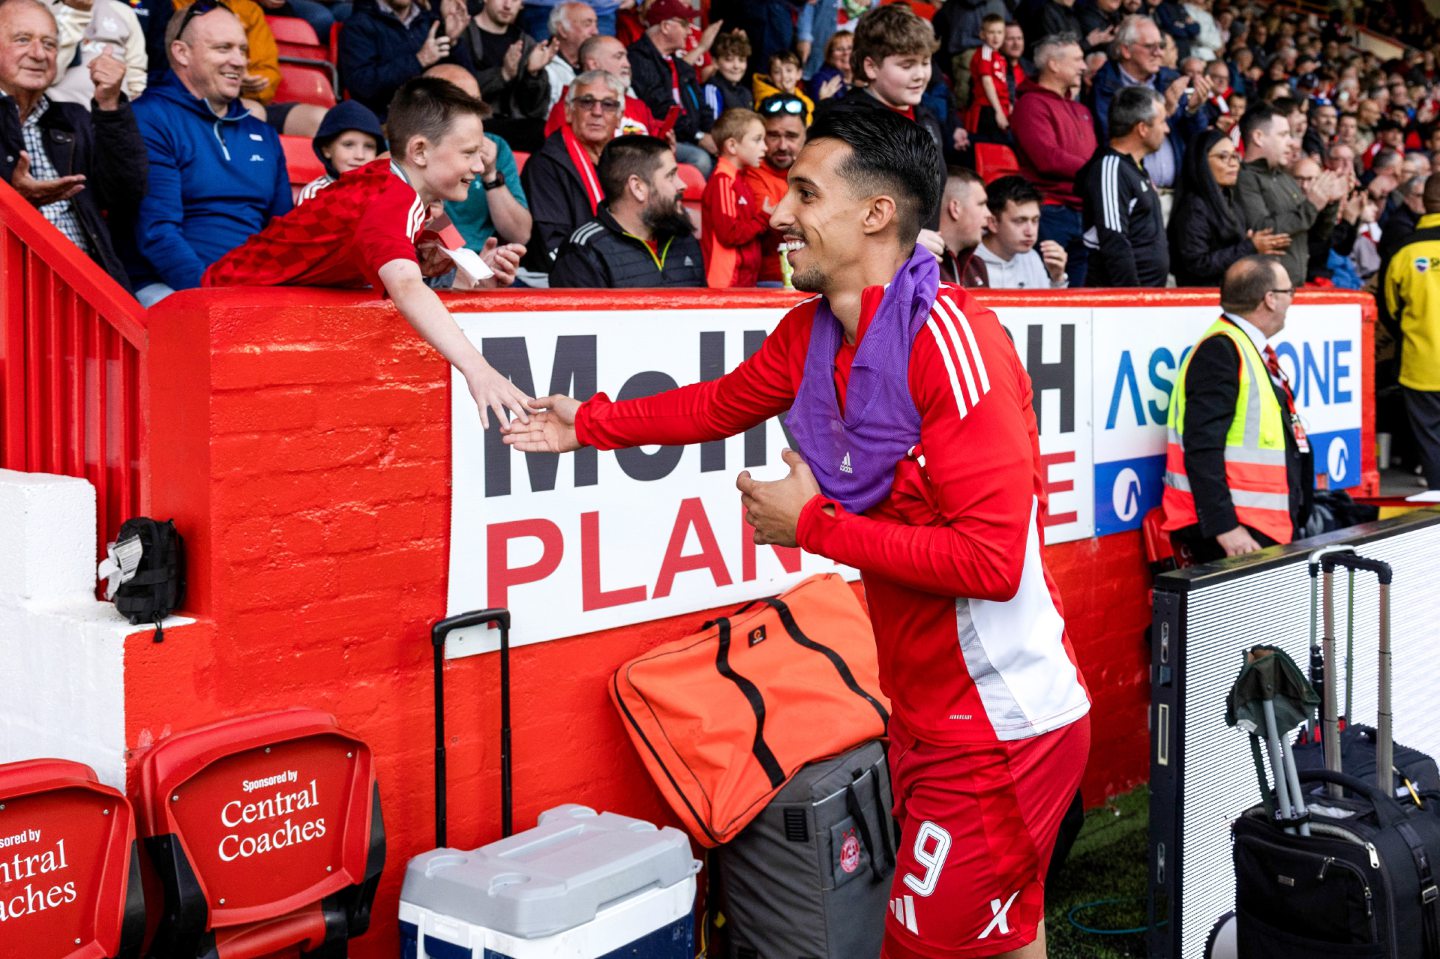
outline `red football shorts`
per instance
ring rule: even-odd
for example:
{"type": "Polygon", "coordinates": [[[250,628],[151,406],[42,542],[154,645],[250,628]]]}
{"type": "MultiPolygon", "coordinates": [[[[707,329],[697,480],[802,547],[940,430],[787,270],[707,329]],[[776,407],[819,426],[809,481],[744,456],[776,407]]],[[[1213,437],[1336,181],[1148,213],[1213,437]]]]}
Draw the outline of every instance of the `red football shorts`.
{"type": "Polygon", "coordinates": [[[889,761],[901,838],[884,938],[883,959],[969,959],[1005,953],[1031,943],[1044,916],[1044,880],[1061,822],[1079,786],[1091,743],[1088,715],[1061,729],[1021,741],[957,746],[936,746],[911,740],[893,726],[889,761]]]}

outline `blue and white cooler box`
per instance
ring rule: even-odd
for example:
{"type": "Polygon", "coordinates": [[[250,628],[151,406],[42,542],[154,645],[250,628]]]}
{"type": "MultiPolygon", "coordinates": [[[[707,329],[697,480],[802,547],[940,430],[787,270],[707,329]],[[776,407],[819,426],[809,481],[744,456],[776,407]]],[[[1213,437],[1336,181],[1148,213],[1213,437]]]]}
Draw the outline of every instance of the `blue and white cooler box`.
{"type": "Polygon", "coordinates": [[[440,848],[415,857],[408,863],[399,909],[403,959],[689,959],[695,955],[693,909],[700,861],[692,859],[688,837],[679,830],[577,805],[563,805],[542,813],[535,828],[473,851],[440,848]]]}

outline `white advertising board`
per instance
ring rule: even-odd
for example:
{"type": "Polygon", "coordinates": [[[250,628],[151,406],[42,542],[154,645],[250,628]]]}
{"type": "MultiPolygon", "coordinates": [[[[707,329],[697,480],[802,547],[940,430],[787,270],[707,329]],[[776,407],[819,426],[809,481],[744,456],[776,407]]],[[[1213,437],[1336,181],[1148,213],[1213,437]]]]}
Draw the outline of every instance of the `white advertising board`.
{"type": "MultiPolygon", "coordinates": [[[[448,611],[454,613],[499,605],[512,609],[514,645],[552,640],[727,605],[778,592],[810,573],[838,569],[823,557],[754,545],[741,513],[734,477],[744,468],[763,480],[785,475],[779,451],[789,444],[778,418],[726,440],[689,447],[652,447],[604,453],[589,449],[561,457],[513,453],[493,431],[484,433],[465,384],[457,375],[452,384],[452,513],[448,611]]],[[[996,309],[1032,379],[1049,504],[1044,536],[1050,545],[1134,528],[1159,500],[1169,389],[1183,356],[1216,315],[1214,308],[1125,308],[1063,306],[996,309]]],[[[770,308],[659,311],[506,312],[457,315],[461,327],[492,363],[533,396],[559,392],[584,398],[602,390],[618,400],[719,377],[755,350],[784,313],[770,308]]],[[[1360,482],[1360,311],[1358,306],[1296,306],[1277,346],[1316,448],[1317,469],[1332,487],[1348,487],[1360,482]]],[[[494,635],[457,636],[449,655],[466,655],[494,648],[494,635]]]]}

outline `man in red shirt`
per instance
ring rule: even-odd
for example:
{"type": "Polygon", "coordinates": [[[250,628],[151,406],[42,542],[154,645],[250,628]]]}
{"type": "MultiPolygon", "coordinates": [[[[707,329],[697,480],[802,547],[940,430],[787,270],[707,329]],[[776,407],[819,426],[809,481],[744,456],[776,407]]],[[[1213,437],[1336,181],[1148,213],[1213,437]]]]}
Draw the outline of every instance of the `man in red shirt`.
{"type": "MultiPolygon", "coordinates": [[[[433,203],[465,200],[472,181],[485,171],[481,156],[485,105],[446,81],[423,76],[406,82],[391,101],[386,126],[393,158],[376,160],[350,173],[213,264],[202,277],[203,286],[300,285],[383,289],[418,333],[463,374],[487,430],[491,410],[503,424],[506,412],[527,420],[526,395],[490,365],[459,328],[435,292],[426,285],[423,278],[445,273],[454,265],[435,242],[417,244],[433,203]]],[[[512,283],[524,247],[514,243],[499,247],[493,237],[479,254],[494,274],[479,285],[503,287],[512,283]]]]}
{"type": "Polygon", "coordinates": [[[756,543],[798,546],[861,570],[878,649],[881,685],[892,702],[890,766],[902,836],[883,949],[884,958],[1043,957],[1043,881],[1060,822],[1079,784],[1089,747],[1089,698],[1065,632],[1059,596],[1041,558],[1044,491],[1030,381],[1002,325],[961,287],[941,283],[935,257],[915,244],[921,227],[939,201],[937,146],[923,129],[891,111],[832,111],[819,117],[789,175],[790,188],[771,220],[790,244],[795,287],[820,294],[792,309],[756,353],[723,378],[621,403],[600,393],[583,404],[562,395],[537,401],[530,423],[506,426],[506,442],[525,453],[696,443],[734,435],[783,412],[800,451],[783,453],[791,475],[767,484],[742,472],[737,482],[756,543]]]}

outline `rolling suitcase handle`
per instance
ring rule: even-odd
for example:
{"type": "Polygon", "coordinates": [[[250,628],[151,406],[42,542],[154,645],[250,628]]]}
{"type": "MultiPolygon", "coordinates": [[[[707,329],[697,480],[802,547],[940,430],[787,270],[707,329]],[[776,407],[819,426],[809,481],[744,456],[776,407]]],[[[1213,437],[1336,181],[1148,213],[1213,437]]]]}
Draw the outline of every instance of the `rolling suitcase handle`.
{"type": "Polygon", "coordinates": [[[459,614],[436,622],[431,629],[434,663],[435,734],[436,846],[447,847],[447,825],[446,750],[444,732],[444,692],[443,671],[445,639],[453,631],[497,622],[500,632],[501,737],[501,802],[502,836],[509,837],[512,833],[512,801],[509,650],[510,611],[504,608],[493,608],[459,614]]]}
{"type": "MultiPolygon", "coordinates": [[[[1389,591],[1394,574],[1389,564],[1350,553],[1335,552],[1323,555],[1320,559],[1323,574],[1324,656],[1327,665],[1323,693],[1323,748],[1326,769],[1336,773],[1342,772],[1334,662],[1335,644],[1333,608],[1333,572],[1338,565],[1349,570],[1374,572],[1379,582],[1379,681],[1376,750],[1376,786],[1388,796],[1393,794],[1393,717],[1391,699],[1391,654],[1389,608],[1389,591]]],[[[1330,796],[1337,799],[1340,794],[1340,787],[1332,782],[1326,787],[1330,796]]]]}

